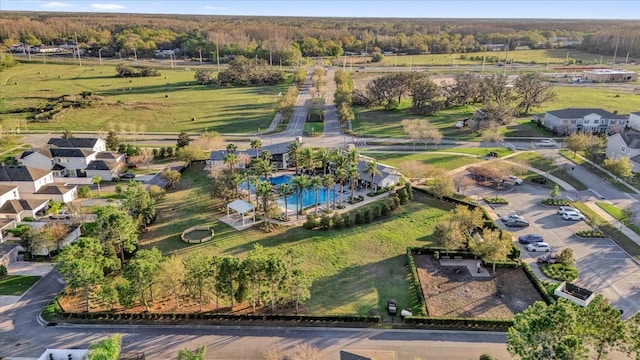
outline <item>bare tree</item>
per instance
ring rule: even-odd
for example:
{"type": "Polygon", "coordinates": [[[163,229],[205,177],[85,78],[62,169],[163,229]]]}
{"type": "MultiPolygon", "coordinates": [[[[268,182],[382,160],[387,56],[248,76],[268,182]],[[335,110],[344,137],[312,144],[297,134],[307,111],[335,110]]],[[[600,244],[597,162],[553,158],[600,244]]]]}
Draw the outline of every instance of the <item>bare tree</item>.
{"type": "Polygon", "coordinates": [[[458,176],[454,181],[454,183],[456,187],[458,192],[462,191],[462,195],[466,195],[465,194],[466,189],[474,185],[475,181],[469,177],[467,176],[461,175],[463,176],[458,176]]]}
{"type": "Polygon", "coordinates": [[[148,171],[150,167],[150,163],[153,161],[154,157],[153,150],[150,148],[141,148],[139,153],[136,155],[130,157],[129,156],[130,162],[147,166],[148,171]]]}

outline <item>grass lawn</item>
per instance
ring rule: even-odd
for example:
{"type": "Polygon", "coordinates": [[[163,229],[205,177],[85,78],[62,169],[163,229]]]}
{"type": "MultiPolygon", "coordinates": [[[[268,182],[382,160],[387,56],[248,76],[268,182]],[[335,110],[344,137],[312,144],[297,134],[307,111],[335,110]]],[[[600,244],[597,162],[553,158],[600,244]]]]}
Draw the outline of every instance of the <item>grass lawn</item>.
{"type": "Polygon", "coordinates": [[[598,229],[604,233],[606,237],[610,238],[632,256],[639,260],[640,260],[640,246],[620,231],[613,225],[608,222],[583,203],[579,202],[575,202],[571,204],[581,211],[585,216],[589,218],[591,222],[598,224],[598,229]]]}
{"type": "MultiPolygon", "coordinates": [[[[266,129],[273,119],[277,106],[278,94],[285,91],[287,85],[256,87],[233,87],[216,89],[197,84],[194,79],[195,71],[182,69],[160,69],[161,76],[145,78],[117,78],[114,65],[92,66],[60,65],[35,63],[18,65],[3,72],[2,86],[6,91],[6,110],[10,111],[42,105],[63,95],[77,95],[86,90],[100,97],[91,107],[64,110],[47,122],[29,123],[26,128],[41,130],[106,130],[113,129],[132,132],[159,131],[196,131],[213,130],[223,133],[245,133],[256,132],[259,127],[266,129]]],[[[29,116],[27,112],[1,115],[6,119],[18,121],[29,116]]]]}
{"type": "MultiPolygon", "coordinates": [[[[568,183],[578,190],[585,190],[589,188],[581,182],[565,172],[565,171],[557,166],[550,160],[535,152],[524,152],[510,158],[509,160],[526,164],[529,166],[548,173],[561,179],[568,183]]],[[[537,174],[530,176],[541,176],[537,174]]]]}
{"type": "Polygon", "coordinates": [[[434,227],[452,206],[418,194],[419,200],[405,205],[393,215],[385,220],[341,230],[321,231],[307,230],[301,227],[283,227],[269,234],[254,228],[239,232],[216,219],[224,216],[206,193],[206,175],[195,167],[185,171],[177,190],[169,193],[159,205],[159,217],[149,232],[143,234],[141,240],[145,247],[157,246],[165,255],[172,254],[183,256],[192,251],[204,252],[210,255],[228,255],[243,256],[257,244],[270,248],[292,248],[298,252],[305,271],[314,279],[310,299],[304,305],[311,314],[367,314],[371,308],[383,313],[388,298],[396,298],[400,307],[412,307],[413,297],[408,284],[409,275],[405,266],[407,246],[419,246],[428,244],[434,227]],[[215,234],[210,242],[194,245],[185,244],[178,237],[184,229],[194,225],[213,225],[215,234]]]}
{"type": "Polygon", "coordinates": [[[304,127],[304,134],[308,136],[319,136],[323,135],[324,131],[324,123],[322,122],[305,122],[304,127]]]}
{"type": "Polygon", "coordinates": [[[563,156],[574,163],[582,166],[608,182],[621,191],[628,193],[636,193],[627,186],[621,182],[616,180],[605,172],[595,167],[592,167],[590,163],[586,161],[584,157],[579,154],[574,155],[574,153],[567,149],[561,149],[560,152],[563,156]]]}
{"type": "Polygon", "coordinates": [[[10,275],[1,279],[0,280],[0,295],[7,295],[18,296],[22,294],[30,288],[41,277],[37,276],[14,275],[10,275]]]}
{"type": "Polygon", "coordinates": [[[560,85],[553,87],[557,97],[552,101],[544,104],[539,108],[532,110],[535,113],[542,113],[546,111],[555,110],[566,108],[601,108],[610,112],[617,111],[622,114],[626,114],[636,111],[640,108],[640,93],[637,91],[629,91],[634,88],[630,86],[628,91],[620,90],[616,90],[588,85],[560,85]]]}
{"type": "MultiPolygon", "coordinates": [[[[483,161],[474,156],[468,156],[452,154],[432,154],[428,152],[424,153],[382,153],[368,152],[363,154],[375,158],[378,162],[398,168],[406,161],[415,160],[431,165],[437,168],[442,168],[448,170],[452,170],[469,164],[480,163],[483,161]]],[[[489,150],[485,149],[484,153],[488,152],[489,150]]],[[[446,149],[452,151],[455,149],[446,149]]]]}
{"type": "MultiPolygon", "coordinates": [[[[616,219],[624,223],[625,219],[625,215],[623,213],[622,209],[621,209],[615,205],[607,203],[601,202],[597,202],[596,204],[610,215],[616,219]]],[[[640,236],[640,227],[631,222],[627,223],[629,224],[625,224],[627,227],[640,236]]]]}

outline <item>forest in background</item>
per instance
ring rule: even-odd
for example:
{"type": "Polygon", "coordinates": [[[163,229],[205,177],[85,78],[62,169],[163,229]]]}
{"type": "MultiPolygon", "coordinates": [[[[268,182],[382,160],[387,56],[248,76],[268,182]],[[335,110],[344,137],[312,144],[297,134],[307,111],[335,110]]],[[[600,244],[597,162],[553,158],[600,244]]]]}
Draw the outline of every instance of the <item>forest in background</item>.
{"type": "Polygon", "coordinates": [[[88,13],[2,12],[0,16],[0,46],[7,48],[20,42],[30,45],[55,44],[77,40],[81,49],[95,57],[101,48],[101,56],[152,57],[156,50],[180,49],[183,57],[193,58],[201,56],[214,60],[217,53],[225,61],[236,55],[261,58],[275,63],[292,64],[302,57],[339,56],[346,52],[373,54],[383,52],[415,54],[426,53],[463,53],[481,51],[484,44],[508,44],[510,51],[521,45],[536,48],[551,48],[555,46],[553,39],[558,37],[580,41],[576,48],[585,51],[612,56],[616,49],[619,56],[640,57],[640,21],[626,20],[612,20],[438,19],[344,18],[211,16],[187,15],[102,14],[88,13]]]}

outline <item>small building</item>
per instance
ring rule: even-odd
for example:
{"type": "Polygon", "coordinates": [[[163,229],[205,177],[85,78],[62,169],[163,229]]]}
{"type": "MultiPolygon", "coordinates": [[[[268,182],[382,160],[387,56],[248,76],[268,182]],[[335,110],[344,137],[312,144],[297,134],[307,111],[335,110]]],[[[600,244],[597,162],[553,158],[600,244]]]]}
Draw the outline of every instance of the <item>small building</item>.
{"type": "Polygon", "coordinates": [[[585,82],[635,82],[637,79],[637,73],[623,70],[603,69],[597,69],[593,70],[586,70],[582,72],[582,80],[585,82]]]}
{"type": "Polygon", "coordinates": [[[581,108],[569,108],[560,110],[548,111],[543,115],[537,117],[544,127],[561,135],[568,135],[577,132],[602,133],[610,134],[622,131],[625,127],[628,119],[628,115],[621,115],[601,109],[581,108]]]}
{"type": "Polygon", "coordinates": [[[102,179],[108,181],[119,177],[119,175],[124,166],[124,162],[108,162],[104,160],[94,160],[89,163],[85,170],[86,176],[90,178],[97,175],[102,179]]]}
{"type": "MultiPolygon", "coordinates": [[[[282,169],[287,167],[286,153],[290,142],[286,142],[284,143],[273,144],[264,146],[256,150],[257,149],[238,150],[234,153],[239,157],[244,157],[250,160],[253,160],[259,157],[263,151],[268,151],[271,156],[271,164],[277,169],[282,169]]],[[[211,169],[224,165],[224,159],[227,154],[227,150],[213,150],[207,162],[207,169],[211,169]]],[[[244,168],[248,163],[246,164],[238,164],[236,168],[244,168]]]]}
{"type": "Polygon", "coordinates": [[[607,141],[606,156],[610,159],[618,159],[624,157],[628,157],[633,165],[633,172],[640,173],[640,131],[628,130],[627,131],[609,136],[607,141]]]}
{"type": "MultiPolygon", "coordinates": [[[[402,176],[396,168],[383,164],[378,163],[377,167],[378,173],[374,175],[373,184],[373,189],[376,190],[381,188],[385,188],[397,185],[402,176]]],[[[368,162],[372,161],[375,159],[360,155],[358,159],[357,167],[359,174],[359,182],[362,183],[371,185],[371,174],[366,172],[368,162]]]]}

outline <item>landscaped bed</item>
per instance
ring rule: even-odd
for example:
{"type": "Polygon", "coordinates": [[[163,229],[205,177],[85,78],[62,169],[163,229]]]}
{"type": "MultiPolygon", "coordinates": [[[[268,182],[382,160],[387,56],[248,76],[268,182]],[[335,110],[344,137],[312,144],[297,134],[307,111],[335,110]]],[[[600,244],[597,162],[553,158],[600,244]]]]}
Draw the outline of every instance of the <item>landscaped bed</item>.
{"type": "Polygon", "coordinates": [[[524,273],[522,269],[510,269],[498,268],[491,278],[473,278],[466,267],[444,267],[440,265],[439,260],[430,255],[414,255],[414,258],[425,299],[429,316],[438,317],[484,318],[509,319],[535,302],[543,300],[524,273]]]}

